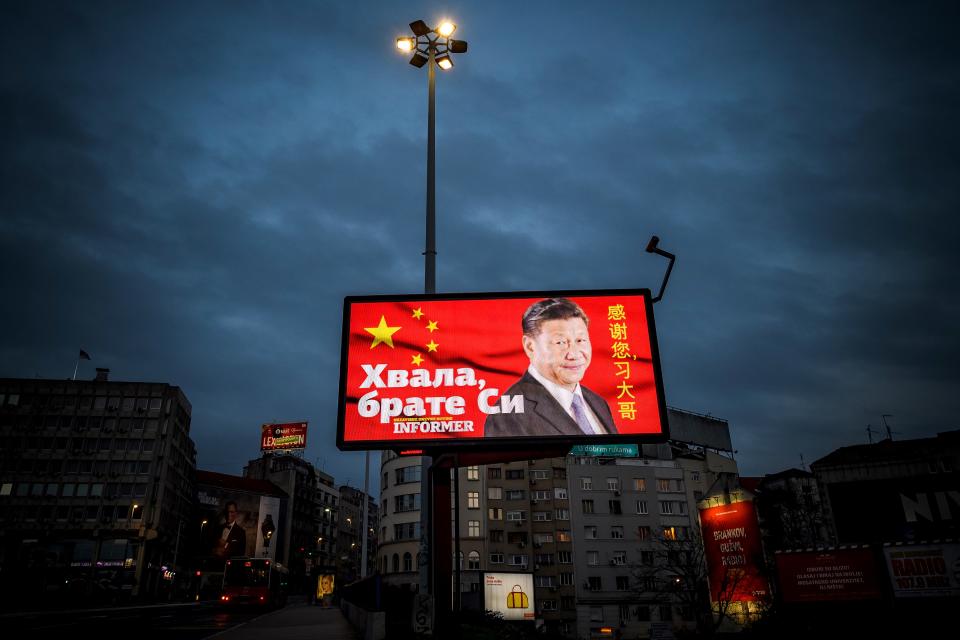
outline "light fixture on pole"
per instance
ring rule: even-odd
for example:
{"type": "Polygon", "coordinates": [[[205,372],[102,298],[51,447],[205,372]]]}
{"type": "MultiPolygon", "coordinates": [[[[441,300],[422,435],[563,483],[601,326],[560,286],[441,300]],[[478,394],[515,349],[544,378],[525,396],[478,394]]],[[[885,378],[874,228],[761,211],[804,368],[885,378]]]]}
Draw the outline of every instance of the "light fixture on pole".
{"type": "MultiPolygon", "coordinates": [[[[436,290],[436,232],[435,187],[435,67],[439,66],[444,72],[453,68],[451,54],[466,53],[468,46],[467,41],[450,39],[457,27],[452,21],[443,20],[437,28],[430,28],[422,19],[409,24],[414,36],[397,38],[397,48],[403,51],[415,51],[409,63],[418,68],[428,65],[428,132],[426,210],[426,239],[424,275],[424,290],[426,294],[434,294],[436,290]]],[[[421,554],[429,560],[433,552],[433,522],[431,516],[431,503],[433,488],[430,478],[432,459],[426,455],[421,458],[421,554]]],[[[420,584],[423,593],[430,595],[434,593],[431,579],[432,559],[420,566],[420,584]]],[[[459,551],[459,539],[455,543],[459,551]]]]}

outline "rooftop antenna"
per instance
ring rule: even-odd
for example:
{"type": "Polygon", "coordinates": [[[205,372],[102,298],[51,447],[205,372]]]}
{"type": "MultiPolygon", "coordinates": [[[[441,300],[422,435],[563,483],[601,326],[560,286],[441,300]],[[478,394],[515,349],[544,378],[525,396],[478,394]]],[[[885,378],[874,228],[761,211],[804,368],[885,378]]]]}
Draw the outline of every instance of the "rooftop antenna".
{"type": "Polygon", "coordinates": [[[873,435],[874,433],[879,434],[880,432],[872,429],[872,425],[868,424],[866,429],[868,436],[869,444],[873,444],[873,435]]]}
{"type": "Polygon", "coordinates": [[[807,470],[807,467],[802,453],[800,453],[801,469],[805,471],[807,470]]]}
{"type": "Polygon", "coordinates": [[[882,419],[887,435],[887,439],[893,440],[892,434],[895,433],[901,433],[897,432],[891,430],[887,422],[886,418],[891,417],[895,417],[891,414],[882,414],[882,419]]]}

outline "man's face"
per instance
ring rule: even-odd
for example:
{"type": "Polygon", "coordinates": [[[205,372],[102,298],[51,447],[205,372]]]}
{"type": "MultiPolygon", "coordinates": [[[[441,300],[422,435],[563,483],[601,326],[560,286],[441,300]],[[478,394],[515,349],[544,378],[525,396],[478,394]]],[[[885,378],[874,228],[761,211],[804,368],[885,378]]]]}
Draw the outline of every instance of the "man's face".
{"type": "Polygon", "coordinates": [[[574,390],[584,375],[591,361],[592,351],[587,326],[580,317],[561,320],[549,320],[540,324],[540,332],[534,337],[523,335],[523,347],[531,362],[538,372],[547,379],[570,391],[574,390]]]}
{"type": "Polygon", "coordinates": [[[229,506],[227,509],[227,521],[230,525],[236,520],[237,514],[237,509],[233,506],[229,506]]]}

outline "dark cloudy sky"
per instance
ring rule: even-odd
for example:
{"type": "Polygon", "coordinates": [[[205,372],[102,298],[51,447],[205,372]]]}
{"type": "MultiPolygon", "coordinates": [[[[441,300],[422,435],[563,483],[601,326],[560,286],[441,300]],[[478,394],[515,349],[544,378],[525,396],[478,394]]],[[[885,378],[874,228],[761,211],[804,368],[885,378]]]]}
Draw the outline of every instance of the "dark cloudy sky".
{"type": "Polygon", "coordinates": [[[258,452],[258,425],[265,421],[310,420],[308,456],[344,482],[362,483],[362,454],[340,454],[334,449],[341,307],[343,295],[422,292],[427,74],[407,65],[392,43],[411,20],[453,17],[471,48],[438,82],[438,291],[658,287],[666,261],[642,252],[651,233],[679,257],[666,296],[656,309],[668,404],[729,419],[742,473],[763,474],[817,459],[838,446],[866,442],[866,424],[879,425],[884,412],[903,438],[960,427],[960,258],[960,60],[956,3],[641,2],[144,2],[7,2],[0,7],[0,293],[0,376],[68,378],[80,347],[93,356],[80,375],[108,366],[114,379],[164,381],[181,386],[193,404],[192,432],[201,468],[236,474],[258,452]]]}

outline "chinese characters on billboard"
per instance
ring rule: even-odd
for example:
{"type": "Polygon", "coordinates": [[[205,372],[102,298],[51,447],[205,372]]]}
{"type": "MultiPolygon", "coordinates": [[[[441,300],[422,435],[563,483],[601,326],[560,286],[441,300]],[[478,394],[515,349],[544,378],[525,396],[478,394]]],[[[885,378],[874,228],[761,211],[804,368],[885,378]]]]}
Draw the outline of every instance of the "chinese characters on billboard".
{"type": "Polygon", "coordinates": [[[298,423],[263,424],[261,428],[261,451],[270,451],[296,449],[302,449],[306,447],[307,422],[296,422],[298,423]]]}
{"type": "Polygon", "coordinates": [[[349,298],[345,300],[338,443],[343,449],[382,448],[476,443],[495,444],[554,441],[577,443],[660,441],[666,439],[666,413],[649,291],[643,289],[601,292],[449,295],[349,298]]]}
{"type": "Polygon", "coordinates": [[[708,577],[712,601],[716,603],[725,602],[750,602],[760,600],[767,592],[768,586],[761,572],[763,562],[760,532],[753,502],[740,502],[701,509],[700,516],[704,550],[708,567],[708,577]]]}

